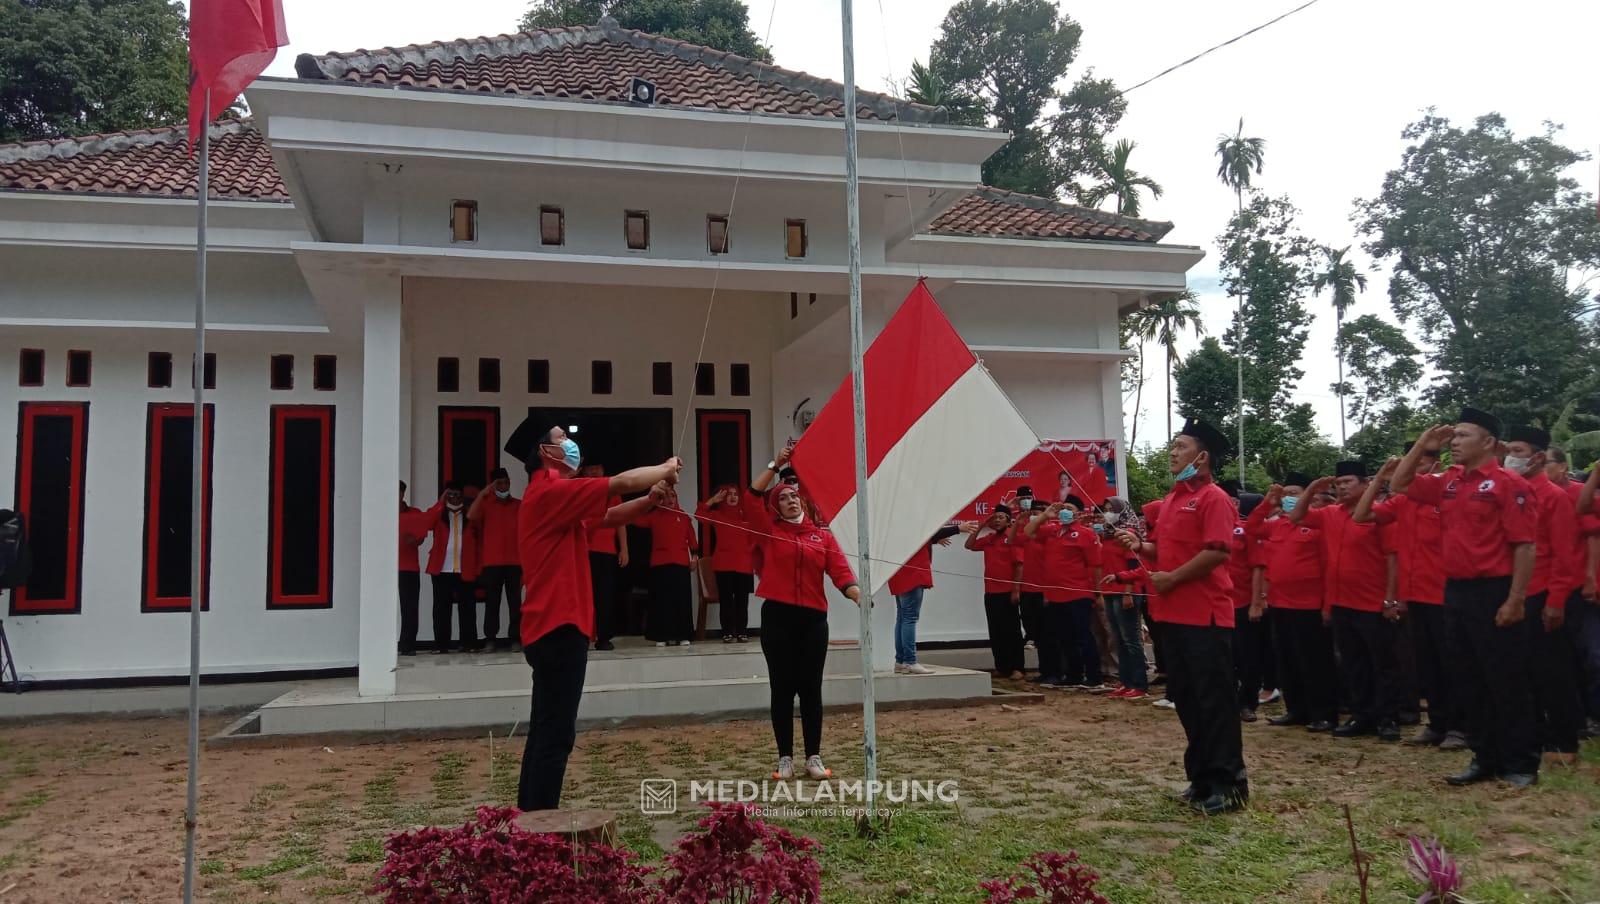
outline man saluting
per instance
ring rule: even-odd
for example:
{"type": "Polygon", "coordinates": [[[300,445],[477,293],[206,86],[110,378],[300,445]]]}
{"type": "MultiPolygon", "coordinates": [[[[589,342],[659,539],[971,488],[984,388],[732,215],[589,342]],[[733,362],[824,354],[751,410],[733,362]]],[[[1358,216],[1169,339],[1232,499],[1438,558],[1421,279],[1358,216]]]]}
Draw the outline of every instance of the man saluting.
{"type": "Polygon", "coordinates": [[[1191,419],[1173,440],[1168,463],[1176,484],[1161,504],[1159,526],[1152,531],[1150,542],[1141,542],[1135,533],[1119,530],[1115,536],[1124,547],[1156,565],[1149,578],[1155,593],[1149,608],[1160,635],[1168,679],[1168,697],[1174,702],[1188,742],[1184,759],[1189,786],[1180,796],[1195,810],[1209,816],[1241,808],[1249,797],[1236,695],[1232,648],[1234,610],[1226,567],[1237,515],[1229,497],[1212,479],[1231,449],[1225,437],[1211,425],[1191,419]]]}
{"type": "Polygon", "coordinates": [[[613,477],[576,478],[582,459],[578,444],[558,427],[545,427],[525,419],[505,445],[506,452],[524,461],[530,480],[518,513],[517,540],[525,593],[521,608],[520,641],[532,673],[532,701],[528,735],[520,773],[517,807],[524,811],[557,809],[568,758],[574,744],[589,647],[595,628],[586,520],[601,520],[606,527],[625,524],[648,511],[665,498],[681,472],[682,461],[674,457],[659,465],[634,469],[613,477]],[[611,498],[647,492],[645,496],[607,508],[611,498]]]}

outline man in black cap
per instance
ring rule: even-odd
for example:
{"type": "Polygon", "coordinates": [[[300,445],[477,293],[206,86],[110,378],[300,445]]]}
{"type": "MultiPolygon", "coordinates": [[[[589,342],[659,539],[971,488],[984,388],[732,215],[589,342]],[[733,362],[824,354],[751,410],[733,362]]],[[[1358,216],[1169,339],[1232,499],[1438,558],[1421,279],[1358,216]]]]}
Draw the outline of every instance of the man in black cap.
{"type": "MultiPolygon", "coordinates": [[[[1031,520],[1036,500],[1031,486],[1024,485],[1017,488],[1015,497],[1017,510],[1009,531],[1008,541],[1023,552],[1023,561],[1016,567],[1019,584],[1019,616],[1023,630],[1024,645],[1033,644],[1037,654],[1041,652],[1040,643],[1045,631],[1043,615],[1044,609],[1044,587],[1049,583],[1045,568],[1044,548],[1041,544],[1029,543],[1022,534],[1023,529],[1031,520]]],[[[1036,681],[1050,676],[1042,667],[1035,676],[1036,681]]]]}
{"type": "Polygon", "coordinates": [[[1151,614],[1161,634],[1169,679],[1167,695],[1174,702],[1188,741],[1184,759],[1189,786],[1181,796],[1195,810],[1209,816],[1242,808],[1248,795],[1232,650],[1234,615],[1227,564],[1237,515],[1231,499],[1214,483],[1213,474],[1230,452],[1226,438],[1211,425],[1191,419],[1172,443],[1168,458],[1175,485],[1161,503],[1159,522],[1147,543],[1127,529],[1116,532],[1117,541],[1155,566],[1149,578],[1156,595],[1151,602],[1151,614]]]}
{"type": "Polygon", "coordinates": [[[1446,579],[1444,606],[1448,625],[1460,663],[1462,705],[1474,758],[1465,770],[1446,779],[1452,786],[1501,779],[1517,788],[1536,784],[1540,761],[1540,743],[1529,660],[1530,639],[1524,622],[1527,590],[1536,559],[1536,520],[1526,479],[1502,467],[1496,458],[1503,427],[1495,416],[1471,407],[1462,410],[1458,424],[1436,426],[1425,433],[1397,467],[1391,488],[1424,504],[1438,505],[1444,526],[1442,558],[1446,579]],[[1454,464],[1441,475],[1417,475],[1424,448],[1438,448],[1448,440],[1454,464]]]}
{"type": "Polygon", "coordinates": [[[517,806],[524,811],[558,808],[567,760],[574,745],[590,640],[596,636],[586,521],[600,520],[606,527],[624,524],[648,511],[665,498],[681,472],[683,462],[675,457],[657,466],[634,469],[613,477],[577,478],[583,457],[577,443],[558,427],[546,427],[529,419],[520,425],[506,444],[505,451],[524,461],[531,478],[518,514],[517,537],[525,591],[520,629],[525,658],[532,670],[532,702],[528,736],[521,769],[517,806]],[[611,498],[646,492],[644,496],[608,508],[611,498]]]}

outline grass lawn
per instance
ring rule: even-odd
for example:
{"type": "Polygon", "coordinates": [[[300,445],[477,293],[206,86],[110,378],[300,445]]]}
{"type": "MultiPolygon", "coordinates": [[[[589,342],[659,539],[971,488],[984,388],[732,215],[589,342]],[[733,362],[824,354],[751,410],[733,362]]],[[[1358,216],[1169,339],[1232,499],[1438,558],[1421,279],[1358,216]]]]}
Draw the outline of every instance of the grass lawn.
{"type": "MultiPolygon", "coordinates": [[[[1371,902],[1413,901],[1419,892],[1404,874],[1404,841],[1409,833],[1440,837],[1465,866],[1468,896],[1478,902],[1580,902],[1600,900],[1600,744],[1589,742],[1579,769],[1546,772],[1540,786],[1526,793],[1495,785],[1449,790],[1439,778],[1465,764],[1465,756],[1362,740],[1340,741],[1258,723],[1244,726],[1253,793],[1249,811],[1209,821],[1170,800],[1181,784],[1181,731],[1173,714],[1150,707],[1060,692],[1015,712],[995,706],[880,714],[879,735],[883,778],[960,781],[960,802],[906,805],[881,838],[862,840],[847,820],[814,816],[779,821],[821,842],[825,900],[832,902],[975,902],[977,881],[1009,872],[1032,850],[1074,849],[1104,877],[1100,888],[1114,902],[1358,901],[1341,805],[1350,804],[1360,846],[1373,855],[1371,902]]],[[[522,742],[491,741],[483,739],[204,750],[199,841],[202,899],[212,901],[362,901],[389,832],[417,825],[461,823],[479,803],[513,803],[522,742]]],[[[184,722],[178,718],[8,724],[0,735],[0,902],[171,901],[180,887],[184,796],[184,722]]],[[[773,765],[770,731],[763,721],[598,731],[581,734],[568,776],[565,804],[616,810],[626,845],[652,861],[693,823],[695,812],[646,818],[637,809],[642,778],[763,780],[773,765]]],[[[837,778],[860,776],[859,717],[840,713],[827,719],[824,749],[837,778]]]]}

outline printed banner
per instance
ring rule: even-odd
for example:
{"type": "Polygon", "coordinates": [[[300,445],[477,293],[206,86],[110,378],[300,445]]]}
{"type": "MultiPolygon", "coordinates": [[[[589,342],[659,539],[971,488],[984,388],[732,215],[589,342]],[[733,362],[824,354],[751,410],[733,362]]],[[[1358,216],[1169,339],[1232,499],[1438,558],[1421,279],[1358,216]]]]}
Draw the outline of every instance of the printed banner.
{"type": "Polygon", "coordinates": [[[1060,501],[1070,494],[1083,499],[1091,505],[1098,505],[1116,493],[1116,461],[1114,440],[1046,440],[1024,457],[956,516],[957,520],[984,519],[993,511],[993,506],[1001,502],[1013,506],[1018,487],[1027,486],[1033,490],[1035,498],[1046,503],[1060,501]]]}

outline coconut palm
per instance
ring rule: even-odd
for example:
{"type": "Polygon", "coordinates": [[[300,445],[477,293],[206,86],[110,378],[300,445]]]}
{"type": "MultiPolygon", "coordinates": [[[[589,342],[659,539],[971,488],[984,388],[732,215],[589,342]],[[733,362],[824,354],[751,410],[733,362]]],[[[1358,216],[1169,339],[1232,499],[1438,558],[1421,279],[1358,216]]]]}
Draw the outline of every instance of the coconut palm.
{"type": "MultiPolygon", "coordinates": [[[[1235,191],[1237,212],[1242,215],[1242,192],[1252,185],[1252,173],[1259,175],[1264,167],[1265,139],[1244,136],[1241,116],[1236,134],[1219,134],[1215,152],[1219,159],[1218,178],[1226,185],[1235,191]]],[[[1238,438],[1239,476],[1242,489],[1245,482],[1245,464],[1243,376],[1243,356],[1241,347],[1237,356],[1238,438]]],[[[1242,297],[1236,300],[1236,320],[1242,341],[1243,333],[1242,297]]]]}
{"type": "Polygon", "coordinates": [[[1324,248],[1328,267],[1314,276],[1314,291],[1331,290],[1333,305],[1336,317],[1336,355],[1338,362],[1338,391],[1341,425],[1341,450],[1346,442],[1344,361],[1344,344],[1342,332],[1343,316],[1354,303],[1358,292],[1367,290],[1367,279],[1346,256],[1350,250],[1350,246],[1340,249],[1324,248]]]}
{"type": "Polygon", "coordinates": [[[1173,376],[1177,353],[1177,340],[1184,332],[1193,331],[1197,337],[1203,333],[1197,297],[1193,292],[1187,290],[1181,293],[1167,296],[1140,310],[1136,315],[1135,334],[1142,344],[1151,340],[1163,348],[1166,354],[1167,416],[1167,435],[1172,436],[1173,376]]]}
{"type": "Polygon", "coordinates": [[[1099,166],[1104,182],[1090,190],[1086,198],[1090,205],[1098,207],[1107,197],[1114,197],[1116,201],[1116,213],[1134,218],[1140,215],[1140,189],[1148,190],[1154,199],[1163,195],[1163,187],[1149,177],[1143,175],[1129,168],[1129,158],[1136,143],[1127,139],[1121,139],[1114,145],[1109,156],[1100,162],[1099,166]]]}

